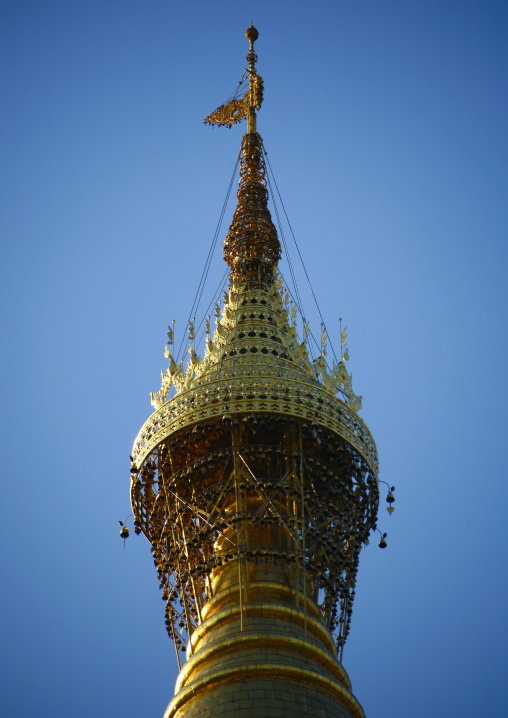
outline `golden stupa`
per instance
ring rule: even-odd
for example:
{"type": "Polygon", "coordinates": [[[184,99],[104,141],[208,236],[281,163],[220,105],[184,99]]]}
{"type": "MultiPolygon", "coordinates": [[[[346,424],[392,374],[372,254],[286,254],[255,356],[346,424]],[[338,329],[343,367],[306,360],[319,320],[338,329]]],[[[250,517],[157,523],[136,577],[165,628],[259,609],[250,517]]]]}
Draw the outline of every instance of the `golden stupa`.
{"type": "Polygon", "coordinates": [[[298,306],[291,304],[278,268],[281,247],[268,207],[263,142],[256,128],[256,114],[262,102],[262,78],[257,74],[254,44],[259,32],[252,26],[248,28],[248,89],[242,98],[235,97],[204,120],[210,124],[231,125],[246,117],[249,124],[241,146],[238,202],[224,246],[224,256],[229,268],[229,284],[222,308],[216,305],[216,327],[212,336],[209,319],[203,359],[195,352],[195,323],[190,324],[190,359],[187,368],[173,356],[173,332],[170,328],[165,356],[170,361],[159,392],[151,395],[155,410],[141,429],[133,447],[131,497],[136,531],[149,539],[165,605],[166,628],[175,645],[180,672],[165,718],[199,718],[313,716],[361,718],[364,714],[340,660],[349,629],[360,550],[376,524],[379,497],[376,448],[370,432],[358,414],[362,399],[354,394],[346,364],[347,350],[338,363],[326,364],[326,331],[321,331],[321,355],[310,359],[309,328],[302,316],[301,337],[297,329],[298,306]]]}

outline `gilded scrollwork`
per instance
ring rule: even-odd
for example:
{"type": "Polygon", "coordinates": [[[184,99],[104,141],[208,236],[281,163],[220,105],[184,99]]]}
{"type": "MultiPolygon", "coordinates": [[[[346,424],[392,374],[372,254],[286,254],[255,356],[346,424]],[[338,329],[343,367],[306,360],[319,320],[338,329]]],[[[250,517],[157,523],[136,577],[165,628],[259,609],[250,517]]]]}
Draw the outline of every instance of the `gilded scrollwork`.
{"type": "Polygon", "coordinates": [[[273,355],[271,359],[258,360],[255,366],[232,377],[215,375],[206,382],[201,380],[190,382],[185,389],[186,375],[179,382],[180,390],[178,394],[157,409],[142,427],[133,447],[133,456],[137,465],[141,464],[148,453],[167,436],[201,418],[221,417],[227,403],[230,413],[243,412],[266,412],[283,413],[289,416],[306,417],[347,440],[364,458],[377,476],[377,454],[375,444],[369,431],[354,409],[328,391],[319,382],[310,380],[302,372],[300,380],[286,374],[284,368],[292,363],[283,360],[283,376],[278,375],[279,363],[273,355]]]}

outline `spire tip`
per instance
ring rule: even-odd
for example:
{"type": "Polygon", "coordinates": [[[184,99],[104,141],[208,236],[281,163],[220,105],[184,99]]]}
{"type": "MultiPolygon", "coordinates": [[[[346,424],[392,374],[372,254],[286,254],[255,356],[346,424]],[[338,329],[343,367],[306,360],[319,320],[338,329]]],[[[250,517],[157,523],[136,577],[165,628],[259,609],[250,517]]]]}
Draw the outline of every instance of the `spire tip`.
{"type": "Polygon", "coordinates": [[[245,33],[246,38],[250,43],[254,43],[258,38],[259,37],[259,33],[252,23],[251,24],[245,33]]]}

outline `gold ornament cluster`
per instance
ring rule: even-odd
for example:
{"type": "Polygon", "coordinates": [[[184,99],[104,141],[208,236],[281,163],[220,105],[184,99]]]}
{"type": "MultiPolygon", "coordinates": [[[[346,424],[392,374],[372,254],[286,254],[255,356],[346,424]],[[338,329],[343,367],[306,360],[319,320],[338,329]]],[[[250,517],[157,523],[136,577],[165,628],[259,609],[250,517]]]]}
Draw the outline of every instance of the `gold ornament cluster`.
{"type": "MultiPolygon", "coordinates": [[[[251,106],[251,95],[249,91],[240,99],[234,98],[220,106],[206,117],[204,123],[213,126],[225,126],[230,128],[235,124],[248,117],[251,106]]],[[[263,80],[259,75],[255,74],[252,78],[252,83],[254,103],[254,107],[259,110],[261,106],[263,98],[263,80]]]]}

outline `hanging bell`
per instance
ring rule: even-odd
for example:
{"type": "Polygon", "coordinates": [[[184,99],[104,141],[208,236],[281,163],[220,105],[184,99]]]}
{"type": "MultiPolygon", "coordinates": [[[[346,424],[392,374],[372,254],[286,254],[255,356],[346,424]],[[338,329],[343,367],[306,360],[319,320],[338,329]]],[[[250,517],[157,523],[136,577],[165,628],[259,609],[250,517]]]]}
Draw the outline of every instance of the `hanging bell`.
{"type": "Polygon", "coordinates": [[[393,486],[392,488],[387,495],[386,500],[389,504],[392,504],[395,500],[395,499],[392,492],[393,490],[393,486]]]}
{"type": "Polygon", "coordinates": [[[120,534],[121,538],[125,540],[129,535],[129,531],[127,527],[128,526],[123,525],[120,530],[120,534]]]}
{"type": "Polygon", "coordinates": [[[223,423],[228,427],[231,423],[231,416],[229,413],[228,407],[226,404],[225,408],[225,412],[222,418],[223,423]]]}
{"type": "Polygon", "coordinates": [[[383,534],[379,542],[379,547],[383,549],[387,547],[387,543],[385,540],[387,533],[383,534]]]}

